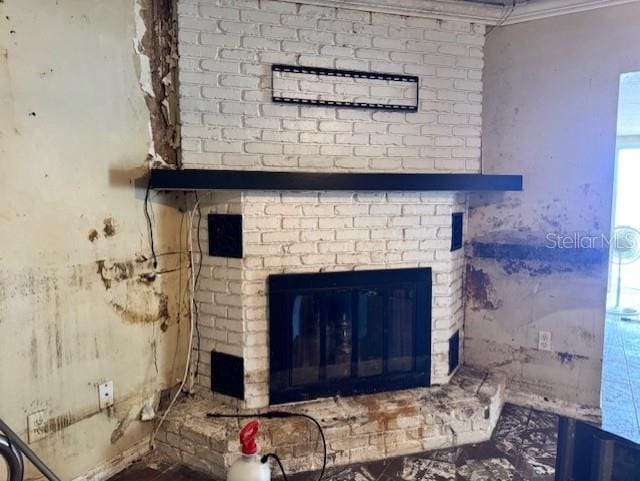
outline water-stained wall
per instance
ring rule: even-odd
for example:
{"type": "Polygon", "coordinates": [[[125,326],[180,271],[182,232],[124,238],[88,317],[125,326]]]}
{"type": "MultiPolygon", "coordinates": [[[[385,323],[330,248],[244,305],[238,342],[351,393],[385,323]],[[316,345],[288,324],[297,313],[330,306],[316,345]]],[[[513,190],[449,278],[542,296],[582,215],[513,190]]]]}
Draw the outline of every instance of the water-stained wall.
{"type": "Polygon", "coordinates": [[[144,208],[145,187],[135,187],[135,179],[144,174],[149,160],[176,162],[158,147],[157,115],[165,115],[151,97],[157,94],[141,40],[145,33],[144,6],[130,0],[0,1],[0,199],[0,416],[22,436],[27,436],[27,415],[44,410],[46,437],[31,445],[62,479],[72,479],[97,467],[102,470],[143,445],[152,424],[139,422],[139,414],[147,399],[157,403],[160,389],[175,385],[182,372],[188,322],[185,315],[188,258],[180,253],[185,250],[186,220],[180,210],[183,198],[151,194],[151,211],[158,257],[157,275],[153,273],[144,208]],[[97,384],[109,379],[115,383],[115,408],[99,412],[97,384]]]}
{"type": "Polygon", "coordinates": [[[502,195],[476,195],[471,197],[468,228],[471,240],[466,281],[466,362],[477,366],[503,370],[512,378],[514,389],[536,394],[541,398],[558,399],[587,408],[598,408],[607,279],[607,249],[600,240],[609,234],[615,149],[617,93],[621,73],[640,69],[637,46],[640,4],[631,4],[502,27],[488,35],[485,52],[483,124],[483,167],[485,173],[523,173],[525,192],[502,195]],[[538,349],[539,331],[551,331],[551,352],[538,349]]]}

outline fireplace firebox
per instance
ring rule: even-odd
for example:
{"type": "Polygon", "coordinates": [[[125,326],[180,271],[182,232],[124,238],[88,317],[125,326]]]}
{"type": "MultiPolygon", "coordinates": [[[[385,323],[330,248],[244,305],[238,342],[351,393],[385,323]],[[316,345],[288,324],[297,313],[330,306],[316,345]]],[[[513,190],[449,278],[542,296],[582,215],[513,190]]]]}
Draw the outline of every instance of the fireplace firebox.
{"type": "Polygon", "coordinates": [[[412,268],[324,273],[269,275],[270,403],[275,404],[338,395],[349,395],[410,388],[430,385],[431,331],[431,268],[412,268]]]}

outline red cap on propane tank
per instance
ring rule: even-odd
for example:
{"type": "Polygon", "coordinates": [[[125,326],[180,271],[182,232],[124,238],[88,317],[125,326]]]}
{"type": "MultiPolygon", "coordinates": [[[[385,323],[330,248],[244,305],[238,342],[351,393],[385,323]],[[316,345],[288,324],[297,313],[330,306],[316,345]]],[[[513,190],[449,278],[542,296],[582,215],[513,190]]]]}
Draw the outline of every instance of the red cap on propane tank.
{"type": "Polygon", "coordinates": [[[240,434],[240,440],[242,453],[248,455],[256,454],[258,450],[258,446],[255,439],[257,435],[259,428],[259,423],[256,419],[248,423],[241,429],[240,434]]]}

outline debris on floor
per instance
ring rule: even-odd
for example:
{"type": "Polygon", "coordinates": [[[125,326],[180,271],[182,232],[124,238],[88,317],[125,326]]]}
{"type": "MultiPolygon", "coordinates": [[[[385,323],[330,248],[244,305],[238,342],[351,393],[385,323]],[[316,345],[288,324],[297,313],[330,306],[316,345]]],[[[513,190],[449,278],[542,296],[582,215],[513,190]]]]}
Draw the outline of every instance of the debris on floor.
{"type": "MultiPolygon", "coordinates": [[[[370,462],[329,468],[324,477],[324,481],[553,481],[555,474],[558,416],[508,404],[504,408],[492,439],[486,442],[447,449],[431,451],[370,462]]],[[[214,481],[214,479],[177,464],[156,461],[141,461],[109,481],[214,481]]],[[[289,476],[290,481],[307,481],[315,478],[307,472],[289,476]]],[[[273,478],[278,478],[278,473],[274,470],[273,478]]]]}

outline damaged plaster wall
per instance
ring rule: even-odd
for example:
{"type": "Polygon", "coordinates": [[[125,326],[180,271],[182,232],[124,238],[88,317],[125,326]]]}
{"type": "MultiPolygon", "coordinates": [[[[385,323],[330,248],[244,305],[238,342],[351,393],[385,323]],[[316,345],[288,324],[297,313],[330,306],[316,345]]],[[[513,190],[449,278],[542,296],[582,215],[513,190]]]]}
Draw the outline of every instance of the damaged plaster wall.
{"type": "Polygon", "coordinates": [[[178,71],[177,32],[177,19],[175,15],[176,0],[136,0],[136,30],[137,38],[135,44],[141,64],[139,71],[141,87],[145,93],[145,99],[150,115],[151,136],[153,141],[150,151],[152,168],[177,168],[180,163],[180,138],[178,126],[178,103],[176,91],[178,71]]]}
{"type": "MultiPolygon", "coordinates": [[[[136,50],[136,18],[140,10],[133,0],[89,0],[32,1],[6,0],[0,3],[0,154],[2,160],[0,234],[0,416],[26,439],[28,414],[45,411],[44,438],[30,444],[62,479],[71,480],[95,469],[96,480],[125,456],[144,448],[152,424],[139,422],[139,413],[147,400],[158,401],[160,390],[173,385],[182,374],[188,323],[185,312],[188,260],[185,254],[186,221],[180,209],[182,197],[151,194],[158,266],[154,276],[144,212],[144,187],[135,187],[134,180],[146,172],[149,151],[156,153],[154,117],[140,80],[145,61],[136,50]],[[114,381],[115,408],[99,411],[97,384],[108,380],[114,381]]],[[[28,479],[39,477],[32,471],[28,479]]]]}
{"type": "Polygon", "coordinates": [[[511,376],[513,390],[535,394],[540,398],[556,399],[598,414],[607,280],[607,250],[596,240],[591,248],[557,248],[558,237],[609,235],[616,133],[616,107],[620,73],[640,69],[637,47],[640,4],[635,3],[503,27],[489,34],[486,45],[485,100],[483,111],[484,173],[520,173],[524,175],[524,193],[471,196],[468,229],[472,243],[467,246],[469,258],[466,282],[466,362],[479,367],[499,369],[511,376]],[[539,330],[552,332],[552,351],[538,350],[539,330]]]}

